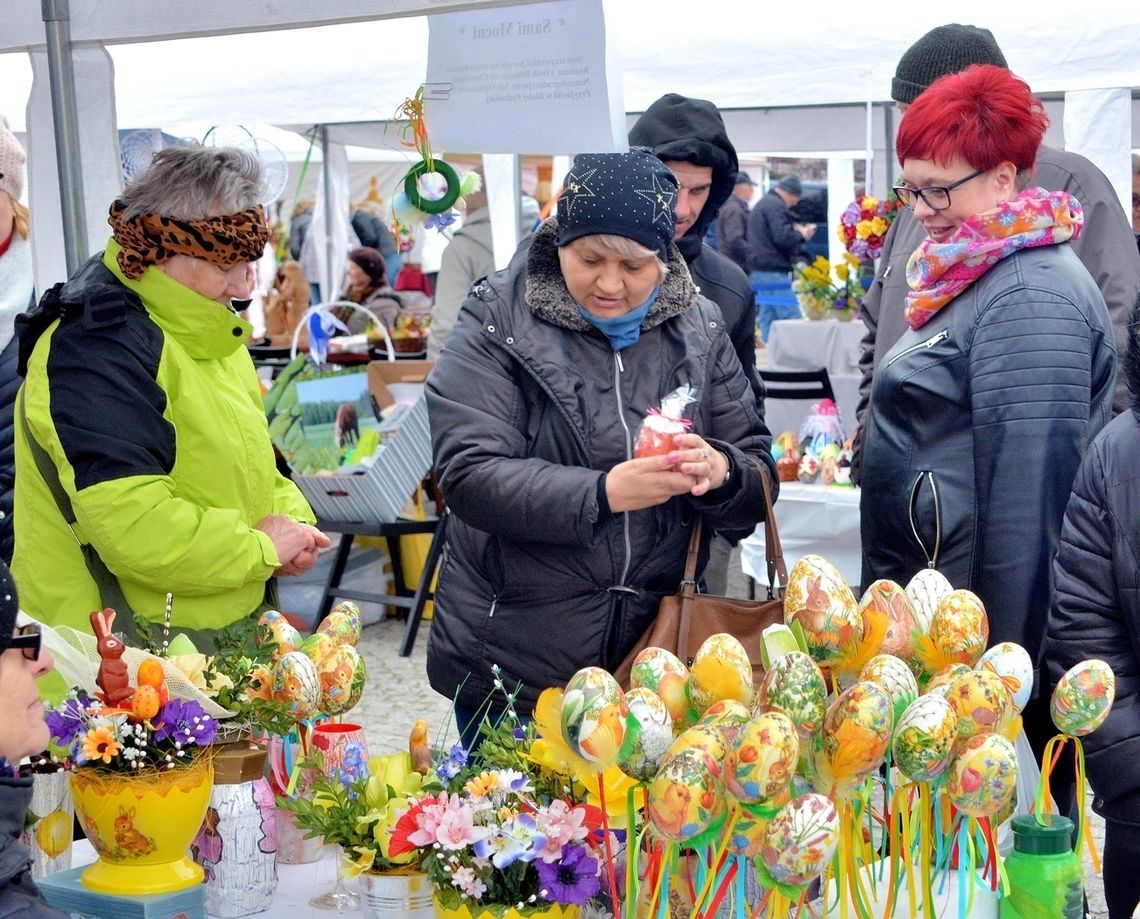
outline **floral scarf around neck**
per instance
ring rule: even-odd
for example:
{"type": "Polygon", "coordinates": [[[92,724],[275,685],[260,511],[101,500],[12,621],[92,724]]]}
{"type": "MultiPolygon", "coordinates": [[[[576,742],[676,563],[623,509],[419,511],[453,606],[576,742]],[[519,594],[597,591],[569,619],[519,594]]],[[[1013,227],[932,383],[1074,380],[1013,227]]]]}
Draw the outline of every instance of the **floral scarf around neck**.
{"type": "Polygon", "coordinates": [[[1059,244],[1079,237],[1083,227],[1083,208],[1079,202],[1064,191],[1048,191],[1039,187],[1031,187],[1022,191],[1016,198],[967,219],[945,243],[936,243],[927,238],[911,256],[905,271],[910,289],[904,314],[908,327],[916,330],[929,321],[936,313],[1000,261],[1020,249],[1059,244]]]}

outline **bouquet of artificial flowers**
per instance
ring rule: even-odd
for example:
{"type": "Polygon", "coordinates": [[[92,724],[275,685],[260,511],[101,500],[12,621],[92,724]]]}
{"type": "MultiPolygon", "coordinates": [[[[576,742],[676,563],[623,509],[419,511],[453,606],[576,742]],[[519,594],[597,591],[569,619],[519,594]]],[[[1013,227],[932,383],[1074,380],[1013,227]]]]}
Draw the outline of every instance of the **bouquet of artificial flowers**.
{"type": "Polygon", "coordinates": [[[838,236],[848,252],[860,260],[873,260],[881,254],[886,234],[902,205],[892,190],[885,200],[868,195],[861,195],[849,204],[841,217],[838,229],[838,236]]]}

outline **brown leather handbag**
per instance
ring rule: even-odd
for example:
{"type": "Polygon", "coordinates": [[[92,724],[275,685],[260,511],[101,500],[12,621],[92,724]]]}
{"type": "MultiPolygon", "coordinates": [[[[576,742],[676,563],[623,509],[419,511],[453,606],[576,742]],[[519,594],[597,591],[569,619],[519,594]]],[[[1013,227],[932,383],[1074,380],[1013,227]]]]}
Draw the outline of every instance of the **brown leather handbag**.
{"type": "Polygon", "coordinates": [[[783,596],[787,580],[787,573],[777,530],[768,476],[761,471],[766,508],[765,521],[765,537],[768,578],[768,600],[747,600],[697,593],[696,570],[703,520],[698,516],[693,526],[683,578],[678,594],[661,599],[656,618],[613,674],[623,687],[628,687],[633,662],[638,653],[646,647],[660,647],[672,651],[687,665],[706,638],[717,633],[729,633],[742,642],[752,664],[754,679],[757,683],[763,671],[760,653],[760,638],[764,627],[784,621],[783,596]]]}

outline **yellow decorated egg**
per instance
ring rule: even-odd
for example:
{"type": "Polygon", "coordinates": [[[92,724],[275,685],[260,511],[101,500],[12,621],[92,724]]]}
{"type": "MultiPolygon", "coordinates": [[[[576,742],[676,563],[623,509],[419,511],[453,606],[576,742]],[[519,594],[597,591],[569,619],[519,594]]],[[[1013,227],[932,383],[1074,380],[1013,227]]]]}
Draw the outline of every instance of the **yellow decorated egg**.
{"type": "Polygon", "coordinates": [[[273,665],[273,699],[285,705],[290,716],[299,721],[307,720],[317,713],[320,700],[320,680],[315,666],[310,658],[298,651],[290,651],[281,656],[273,665]]]}
{"type": "Polygon", "coordinates": [[[361,696],[365,680],[365,664],[363,658],[351,644],[336,645],[333,652],[325,657],[317,667],[321,686],[320,711],[331,716],[340,715],[354,707],[361,696]]]}
{"type": "Polygon", "coordinates": [[[659,835],[676,842],[683,842],[707,830],[724,815],[723,764],[726,748],[718,729],[708,726],[694,726],[681,734],[670,747],[649,787],[648,796],[648,817],[659,835]]]}
{"type": "Polygon", "coordinates": [[[942,668],[931,677],[926,686],[925,694],[938,693],[945,698],[954,679],[963,674],[971,672],[971,667],[961,663],[952,663],[942,668]]]}
{"type": "Polygon", "coordinates": [[[1108,716],[1115,698],[1115,675],[1107,663],[1098,659],[1089,659],[1079,663],[1065,673],[1054,690],[1050,707],[1052,719],[1058,730],[1067,735],[1077,737],[1085,736],[1098,728],[1108,716]]]}
{"type": "Polygon", "coordinates": [[[727,744],[732,745],[739,734],[741,727],[751,720],[751,710],[736,700],[727,699],[713,703],[698,720],[697,724],[713,725],[719,728],[723,734],[727,744]]]}
{"type": "Polygon", "coordinates": [[[269,647],[271,655],[271,659],[274,663],[287,653],[299,649],[303,641],[301,634],[286,618],[283,614],[275,610],[267,610],[259,618],[256,630],[256,641],[259,647],[269,647]]]}
{"type": "Polygon", "coordinates": [[[913,576],[904,590],[911,602],[918,631],[922,634],[929,634],[934,615],[941,600],[953,591],[953,587],[943,574],[934,569],[929,568],[921,570],[913,576]]]}
{"type": "Polygon", "coordinates": [[[914,781],[929,782],[941,775],[951,763],[957,739],[957,716],[947,700],[941,695],[936,693],[922,696],[912,702],[900,717],[894,730],[892,749],[894,763],[905,776],[914,781]]]}
{"type": "Polygon", "coordinates": [[[632,666],[630,681],[631,688],[644,687],[649,689],[660,697],[674,722],[681,722],[687,715],[690,706],[687,687],[689,676],[688,668],[674,653],[658,647],[647,647],[636,656],[632,666]]]}
{"type": "Polygon", "coordinates": [[[882,763],[890,741],[893,723],[893,708],[887,692],[878,684],[861,680],[842,692],[829,707],[824,719],[821,738],[822,752],[833,776],[840,783],[864,776],[882,763]]]}
{"type": "Polygon", "coordinates": [[[872,658],[864,667],[858,678],[875,683],[882,687],[890,698],[892,705],[893,718],[896,723],[903,711],[918,697],[918,687],[913,672],[900,658],[889,654],[879,654],[872,658]]]}
{"type": "Polygon", "coordinates": [[[1025,648],[1014,642],[1007,641],[996,644],[985,652],[975,668],[979,670],[986,670],[996,675],[1001,679],[1012,698],[1017,711],[1022,711],[1030,699],[1033,688],[1033,664],[1028,652],[1025,648]]]}
{"type": "Polygon", "coordinates": [[[637,780],[644,781],[655,775],[661,762],[673,741],[673,722],[661,698],[647,687],[636,687],[624,693],[629,715],[626,741],[617,759],[617,764],[624,773],[637,780]]]}
{"type": "Polygon", "coordinates": [[[625,737],[627,708],[623,692],[614,677],[600,667],[588,667],[580,670],[567,683],[563,696],[561,710],[561,723],[564,739],[579,755],[591,762],[606,767],[614,763],[625,737]]]}
{"type": "Polygon", "coordinates": [[[913,658],[915,634],[917,627],[916,617],[911,601],[902,587],[894,581],[882,579],[872,583],[859,602],[859,613],[866,621],[869,609],[886,620],[886,632],[878,650],[882,654],[892,655],[908,663],[913,658]]]}
{"type": "Polygon", "coordinates": [[[792,887],[804,886],[822,873],[831,861],[839,840],[840,829],[838,813],[832,801],[820,794],[810,793],[794,799],[770,821],[766,829],[760,856],[771,877],[780,884],[792,887]]]}
{"type": "Polygon", "coordinates": [[[326,633],[334,637],[338,643],[347,644],[354,646],[358,644],[362,631],[362,616],[358,607],[351,603],[337,605],[319,625],[317,631],[326,633]]]}
{"type": "Polygon", "coordinates": [[[317,632],[305,638],[298,649],[312,660],[317,667],[319,671],[324,660],[329,657],[341,646],[333,636],[325,632],[317,632]]]}
{"type": "Polygon", "coordinates": [[[974,817],[985,817],[998,813],[1015,794],[1017,765],[1016,754],[1012,743],[998,733],[978,734],[966,742],[952,761],[947,773],[946,790],[951,802],[964,814],[974,817]]]}
{"type": "Polygon", "coordinates": [[[841,648],[862,635],[862,621],[855,598],[840,572],[827,560],[817,555],[807,555],[798,560],[789,573],[784,602],[784,619],[787,624],[797,621],[801,624],[810,654],[819,664],[826,664],[836,659],[841,648]]]}
{"type": "Polygon", "coordinates": [[[758,711],[779,711],[788,716],[795,725],[801,739],[807,738],[821,726],[826,709],[827,688],[819,667],[807,654],[797,651],[787,653],[773,661],[757,689],[756,707],[758,711]]]}
{"type": "Polygon", "coordinates": [[[930,626],[930,641],[936,651],[946,659],[954,660],[972,667],[980,660],[988,643],[989,628],[988,617],[980,599],[971,591],[961,589],[952,591],[939,602],[930,626]]]}
{"type": "Polygon", "coordinates": [[[767,802],[787,788],[795,771],[799,755],[799,741],[795,726],[785,714],[773,711],[760,714],[742,726],[725,762],[725,787],[741,803],[754,805],[767,802]]]}
{"type": "Polygon", "coordinates": [[[971,670],[953,677],[947,688],[946,697],[957,718],[958,739],[960,744],[981,733],[1003,731],[1016,714],[1013,701],[1000,678],[992,672],[981,670],[971,670]]]}
{"type": "Polygon", "coordinates": [[[696,652],[689,673],[689,698],[698,714],[702,714],[715,702],[732,699],[748,707],[751,703],[753,691],[752,666],[747,653],[740,641],[728,633],[717,633],[708,637],[696,652]]]}

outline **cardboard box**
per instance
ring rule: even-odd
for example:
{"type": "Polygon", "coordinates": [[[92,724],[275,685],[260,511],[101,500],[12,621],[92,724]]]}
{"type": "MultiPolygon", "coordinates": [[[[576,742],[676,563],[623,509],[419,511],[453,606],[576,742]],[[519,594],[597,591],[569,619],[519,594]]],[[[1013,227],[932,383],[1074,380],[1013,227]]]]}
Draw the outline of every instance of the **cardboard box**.
{"type": "Polygon", "coordinates": [[[422,396],[426,380],[436,362],[430,360],[398,361],[371,361],[367,367],[369,391],[378,408],[382,411],[400,401],[413,402],[422,396]]]}

